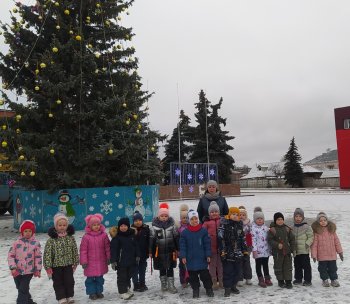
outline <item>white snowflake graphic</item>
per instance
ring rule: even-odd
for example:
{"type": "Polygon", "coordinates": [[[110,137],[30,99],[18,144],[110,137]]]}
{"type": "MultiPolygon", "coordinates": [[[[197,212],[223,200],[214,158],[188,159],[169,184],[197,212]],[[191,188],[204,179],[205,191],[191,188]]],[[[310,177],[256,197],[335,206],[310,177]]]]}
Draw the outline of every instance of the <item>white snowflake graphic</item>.
{"type": "Polygon", "coordinates": [[[32,203],[30,207],[29,206],[30,212],[29,213],[32,218],[34,218],[36,215],[36,205],[35,207],[32,203]]]}
{"type": "Polygon", "coordinates": [[[37,197],[37,201],[40,201],[40,199],[41,198],[37,197]]]}
{"type": "Polygon", "coordinates": [[[108,190],[104,190],[103,194],[106,195],[110,194],[109,193],[109,191],[108,190]]]}
{"type": "Polygon", "coordinates": [[[116,192],[115,194],[116,195],[114,196],[118,198],[120,195],[120,193],[116,192]]]}
{"type": "Polygon", "coordinates": [[[34,197],[34,193],[33,192],[30,194],[33,199],[34,197]]]}
{"type": "Polygon", "coordinates": [[[175,175],[178,176],[181,174],[181,170],[178,168],[176,168],[175,171],[175,175]]]}
{"type": "Polygon", "coordinates": [[[200,173],[198,177],[199,177],[200,180],[203,180],[204,176],[203,173],[200,173]]]}
{"type": "Polygon", "coordinates": [[[38,209],[38,214],[41,214],[41,209],[38,209]]]}
{"type": "Polygon", "coordinates": [[[27,212],[27,208],[25,208],[24,211],[25,215],[27,212]]]}
{"type": "Polygon", "coordinates": [[[189,188],[189,192],[192,193],[193,193],[194,189],[193,185],[192,184],[189,188]]]}
{"type": "Polygon", "coordinates": [[[104,202],[100,204],[102,214],[103,213],[108,214],[113,211],[112,204],[112,203],[106,200],[104,202]]]}
{"type": "Polygon", "coordinates": [[[97,194],[95,192],[93,195],[92,193],[92,198],[95,199],[97,198],[97,194]]]}
{"type": "Polygon", "coordinates": [[[183,188],[181,187],[182,186],[178,187],[178,192],[181,193],[183,192],[183,188]]]}
{"type": "Polygon", "coordinates": [[[118,207],[120,209],[124,208],[123,207],[123,204],[119,204],[118,207]]]}
{"type": "Polygon", "coordinates": [[[214,169],[210,169],[209,174],[212,176],[216,175],[215,174],[215,170],[214,169]]]}
{"type": "Polygon", "coordinates": [[[26,196],[25,199],[27,202],[29,200],[28,196],[26,196]]]}
{"type": "Polygon", "coordinates": [[[118,221],[122,218],[119,216],[118,216],[116,217],[116,221],[118,221]]]}
{"type": "Polygon", "coordinates": [[[109,221],[105,221],[105,223],[104,223],[106,227],[108,227],[110,223],[109,221]]]}
{"type": "Polygon", "coordinates": [[[49,226],[47,225],[51,224],[52,220],[52,215],[51,217],[48,213],[44,222],[43,221],[44,226],[49,226]]]}
{"type": "Polygon", "coordinates": [[[90,206],[89,209],[90,212],[93,212],[94,210],[94,206],[90,206]]]}
{"type": "Polygon", "coordinates": [[[192,174],[190,173],[188,173],[187,178],[188,180],[192,180],[192,174]]]}

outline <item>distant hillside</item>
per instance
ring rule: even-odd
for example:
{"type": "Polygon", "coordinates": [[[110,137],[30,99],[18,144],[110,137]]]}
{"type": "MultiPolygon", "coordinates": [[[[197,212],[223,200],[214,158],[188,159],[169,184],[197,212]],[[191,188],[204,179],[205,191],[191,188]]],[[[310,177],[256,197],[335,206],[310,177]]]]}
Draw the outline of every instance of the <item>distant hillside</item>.
{"type": "Polygon", "coordinates": [[[332,161],[336,161],[338,160],[338,156],[336,148],[335,150],[331,150],[320,155],[314,158],[313,159],[306,162],[304,164],[308,165],[312,165],[314,163],[328,162],[332,161]]]}

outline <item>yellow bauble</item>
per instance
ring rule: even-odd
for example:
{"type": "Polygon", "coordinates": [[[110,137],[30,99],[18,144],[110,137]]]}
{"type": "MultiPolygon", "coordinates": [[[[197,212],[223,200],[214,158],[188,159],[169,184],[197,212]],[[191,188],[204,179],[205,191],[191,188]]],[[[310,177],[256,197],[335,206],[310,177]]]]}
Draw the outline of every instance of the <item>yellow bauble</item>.
{"type": "Polygon", "coordinates": [[[117,49],[121,49],[121,45],[118,44],[117,47],[117,49]]]}
{"type": "Polygon", "coordinates": [[[56,27],[57,30],[60,30],[60,26],[58,24],[56,27]]]}
{"type": "Polygon", "coordinates": [[[36,173],[33,171],[31,171],[30,174],[30,176],[34,177],[36,173]]]}
{"type": "Polygon", "coordinates": [[[127,120],[126,123],[128,126],[130,124],[130,120],[127,120]]]}
{"type": "Polygon", "coordinates": [[[141,129],[142,127],[142,125],[140,124],[138,124],[138,129],[141,129]]]}
{"type": "Polygon", "coordinates": [[[87,47],[91,49],[92,48],[93,48],[92,44],[88,44],[87,47]]]}
{"type": "Polygon", "coordinates": [[[67,8],[65,11],[64,9],[64,14],[67,15],[71,14],[70,13],[70,12],[67,8]]]}
{"type": "Polygon", "coordinates": [[[18,148],[18,151],[22,151],[23,149],[22,145],[21,147],[20,145],[18,148]]]}
{"type": "Polygon", "coordinates": [[[35,71],[36,74],[39,74],[40,71],[37,69],[35,71]]]}
{"type": "Polygon", "coordinates": [[[98,2],[96,5],[97,8],[100,8],[101,6],[98,2]]]}
{"type": "Polygon", "coordinates": [[[102,68],[103,71],[107,71],[107,68],[105,67],[102,68]]]}
{"type": "Polygon", "coordinates": [[[38,19],[41,20],[43,19],[42,16],[39,16],[38,19]]]}
{"type": "Polygon", "coordinates": [[[44,63],[40,63],[40,67],[42,68],[46,68],[46,64],[44,63]]]}
{"type": "Polygon", "coordinates": [[[2,129],[5,130],[7,129],[7,126],[6,125],[2,125],[2,129]]]}
{"type": "Polygon", "coordinates": [[[54,3],[57,8],[59,5],[59,4],[60,3],[56,2],[54,3]]]}
{"type": "Polygon", "coordinates": [[[53,118],[54,115],[51,113],[48,114],[49,118],[53,118]]]}
{"type": "Polygon", "coordinates": [[[24,155],[20,155],[19,158],[19,160],[24,160],[25,156],[24,158],[24,155]]]}
{"type": "Polygon", "coordinates": [[[21,132],[19,128],[17,128],[16,131],[17,135],[18,134],[21,132]]]}
{"type": "Polygon", "coordinates": [[[155,151],[155,147],[153,145],[151,148],[152,153],[153,152],[155,151]]]}
{"type": "Polygon", "coordinates": [[[109,155],[112,155],[114,153],[113,149],[109,149],[108,152],[109,155]]]}
{"type": "Polygon", "coordinates": [[[56,53],[58,52],[58,48],[57,47],[53,47],[52,50],[55,54],[56,53]]]}
{"type": "Polygon", "coordinates": [[[124,102],[122,105],[125,109],[127,106],[128,105],[124,102]]]}
{"type": "Polygon", "coordinates": [[[35,91],[39,91],[40,89],[40,87],[39,86],[35,86],[35,89],[34,87],[35,91]]]}
{"type": "Polygon", "coordinates": [[[95,52],[94,54],[96,58],[98,58],[102,55],[98,52],[95,52]]]}
{"type": "Polygon", "coordinates": [[[7,142],[5,141],[2,142],[2,147],[5,148],[7,147],[7,142]]]}
{"type": "Polygon", "coordinates": [[[139,128],[138,130],[137,128],[136,133],[138,133],[139,135],[140,131],[139,128]]]}
{"type": "Polygon", "coordinates": [[[20,175],[23,176],[25,176],[26,175],[24,171],[21,171],[20,175]]]}
{"type": "Polygon", "coordinates": [[[106,20],[105,23],[108,27],[110,25],[110,21],[108,20],[106,20]]]}
{"type": "Polygon", "coordinates": [[[49,154],[54,154],[55,152],[56,151],[52,148],[52,150],[51,148],[49,152],[51,153],[49,154]]]}
{"type": "Polygon", "coordinates": [[[63,102],[59,99],[57,99],[56,102],[57,104],[61,104],[63,102]]]}
{"type": "Polygon", "coordinates": [[[70,29],[69,34],[71,34],[72,36],[73,32],[72,29],[71,31],[70,29]]]}
{"type": "Polygon", "coordinates": [[[18,12],[17,8],[13,8],[13,12],[16,13],[18,12]]]}
{"type": "Polygon", "coordinates": [[[3,105],[4,104],[4,100],[2,99],[0,99],[0,105],[3,105]]]}
{"type": "Polygon", "coordinates": [[[89,20],[90,22],[90,16],[88,16],[87,15],[86,20],[89,20]]]}
{"type": "Polygon", "coordinates": [[[29,63],[27,61],[25,64],[26,69],[27,68],[29,67],[29,63]]]}
{"type": "Polygon", "coordinates": [[[135,114],[133,116],[134,120],[137,120],[138,116],[139,115],[135,114]]]}
{"type": "Polygon", "coordinates": [[[78,41],[81,41],[81,36],[80,35],[76,35],[75,39],[78,41]]]}
{"type": "Polygon", "coordinates": [[[98,74],[99,72],[99,70],[97,68],[95,71],[95,74],[98,74]]]}

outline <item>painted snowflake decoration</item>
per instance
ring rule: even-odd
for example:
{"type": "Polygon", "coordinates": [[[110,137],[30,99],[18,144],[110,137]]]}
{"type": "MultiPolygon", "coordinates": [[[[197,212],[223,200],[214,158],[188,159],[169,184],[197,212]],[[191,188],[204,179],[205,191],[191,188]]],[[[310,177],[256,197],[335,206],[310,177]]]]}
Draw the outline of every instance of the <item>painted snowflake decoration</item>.
{"type": "Polygon", "coordinates": [[[193,177],[191,173],[188,173],[187,175],[187,179],[190,180],[192,180],[193,177]]]}
{"type": "Polygon", "coordinates": [[[38,209],[38,214],[41,214],[41,209],[38,209]]]}
{"type": "Polygon", "coordinates": [[[33,199],[34,197],[34,193],[32,191],[31,196],[33,199]]]}
{"type": "Polygon", "coordinates": [[[117,223],[121,218],[120,216],[117,216],[116,219],[117,223]]]}
{"type": "Polygon", "coordinates": [[[29,208],[30,210],[29,214],[33,219],[36,215],[36,208],[32,203],[31,206],[29,208]]]}
{"type": "Polygon", "coordinates": [[[181,172],[182,171],[178,168],[175,169],[175,174],[176,176],[180,176],[181,172]]]}
{"type": "Polygon", "coordinates": [[[97,198],[97,194],[95,192],[93,195],[92,193],[92,198],[95,199],[97,198]]]}
{"type": "Polygon", "coordinates": [[[37,201],[40,201],[40,197],[37,197],[37,201]]]}
{"type": "Polygon", "coordinates": [[[178,187],[178,193],[182,193],[183,192],[183,188],[181,187],[182,186],[178,187]]]}
{"type": "Polygon", "coordinates": [[[118,208],[121,209],[123,208],[123,204],[118,204],[118,208]]]}
{"type": "Polygon", "coordinates": [[[108,227],[110,223],[109,221],[105,221],[104,225],[105,223],[105,227],[106,225],[108,227]]]}
{"type": "Polygon", "coordinates": [[[49,214],[48,213],[44,222],[43,221],[44,226],[49,226],[47,225],[51,224],[52,220],[52,216],[49,214]]]}
{"type": "Polygon", "coordinates": [[[194,189],[193,185],[192,184],[189,188],[189,192],[192,193],[193,193],[194,189]]]}
{"type": "Polygon", "coordinates": [[[214,169],[210,169],[209,174],[212,176],[216,175],[215,174],[215,170],[214,169]]]}
{"type": "Polygon", "coordinates": [[[201,181],[202,179],[203,181],[204,177],[203,173],[199,173],[199,174],[198,176],[201,181]]]}
{"type": "Polygon", "coordinates": [[[25,208],[24,211],[25,215],[27,212],[27,208],[25,208]]]}
{"type": "Polygon", "coordinates": [[[28,201],[29,200],[28,196],[25,196],[25,200],[28,201]]]}
{"type": "Polygon", "coordinates": [[[93,212],[94,210],[94,206],[90,206],[89,209],[90,212],[93,212]]]}
{"type": "Polygon", "coordinates": [[[118,198],[120,195],[120,193],[116,192],[115,194],[116,195],[114,196],[118,198]]]}
{"type": "Polygon", "coordinates": [[[108,195],[109,193],[109,191],[108,190],[104,190],[103,193],[104,195],[108,195]]]}
{"type": "Polygon", "coordinates": [[[113,211],[112,204],[112,203],[106,200],[104,202],[100,204],[101,210],[101,212],[107,215],[108,214],[113,211]]]}

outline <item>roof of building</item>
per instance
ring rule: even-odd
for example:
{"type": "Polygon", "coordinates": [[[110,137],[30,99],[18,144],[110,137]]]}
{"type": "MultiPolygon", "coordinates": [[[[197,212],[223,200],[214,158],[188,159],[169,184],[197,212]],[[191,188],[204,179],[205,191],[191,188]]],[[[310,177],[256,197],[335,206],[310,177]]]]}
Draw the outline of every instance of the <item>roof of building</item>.
{"type": "Polygon", "coordinates": [[[304,163],[304,164],[311,165],[317,163],[327,162],[332,161],[337,161],[338,159],[338,154],[336,148],[335,150],[331,150],[322,154],[322,155],[317,156],[314,158],[304,163]]]}

